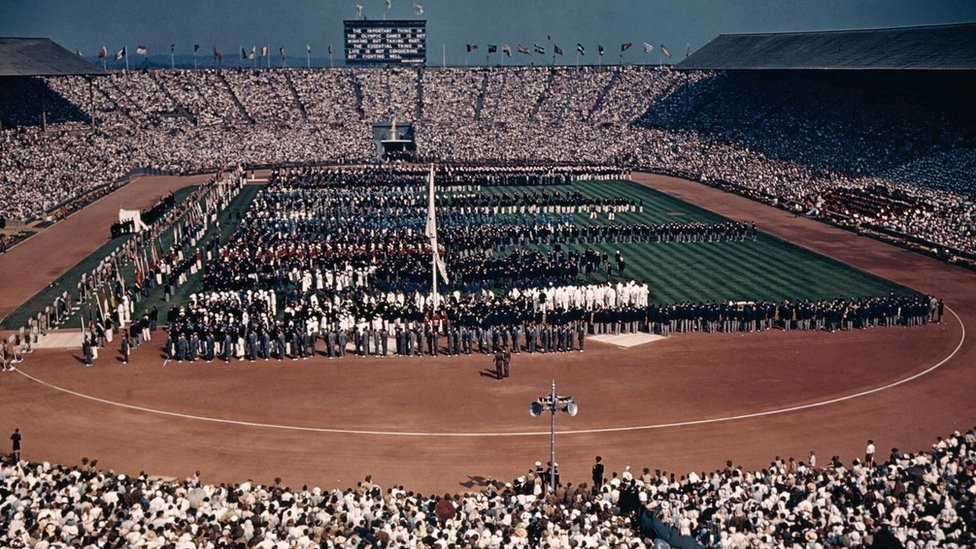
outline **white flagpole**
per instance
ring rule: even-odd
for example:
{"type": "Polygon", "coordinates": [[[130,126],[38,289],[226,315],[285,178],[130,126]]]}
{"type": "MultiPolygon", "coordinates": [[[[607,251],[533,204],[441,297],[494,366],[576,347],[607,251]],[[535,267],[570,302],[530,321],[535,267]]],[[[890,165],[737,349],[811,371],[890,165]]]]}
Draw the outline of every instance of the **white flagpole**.
{"type": "Polygon", "coordinates": [[[427,231],[430,241],[432,249],[432,300],[435,311],[438,307],[437,277],[438,263],[438,255],[436,235],[435,195],[434,190],[434,165],[431,163],[429,177],[429,205],[427,231]]]}
{"type": "Polygon", "coordinates": [[[124,45],[123,52],[124,50],[125,64],[127,73],[129,70],[129,57],[128,55],[127,46],[124,45]]]}

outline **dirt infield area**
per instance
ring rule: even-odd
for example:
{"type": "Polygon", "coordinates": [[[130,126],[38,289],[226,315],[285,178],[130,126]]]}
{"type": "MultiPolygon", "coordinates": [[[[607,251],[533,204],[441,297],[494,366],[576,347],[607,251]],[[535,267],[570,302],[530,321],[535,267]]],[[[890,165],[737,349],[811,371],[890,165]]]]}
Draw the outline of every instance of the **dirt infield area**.
{"type": "Polygon", "coordinates": [[[760,229],[919,290],[943,296],[951,310],[944,325],[834,333],[688,334],[629,349],[589,343],[584,353],[514,356],[511,378],[500,382],[486,375],[489,357],[358,358],[330,361],[322,357],[306,361],[163,364],[161,333],[123,367],[107,348],[94,367],[85,369],[75,352],[34,352],[17,373],[0,374],[0,429],[22,428],[26,459],[75,464],[84,456],[98,458],[100,467],[183,477],[200,469],[206,482],[283,479],[289,485],[351,486],[369,472],[383,485],[395,483],[426,492],[463,491],[490,476],[507,480],[524,473],[535,460],[548,460],[548,418],[530,418],[528,404],[547,390],[551,380],[580,403],[578,417],[558,416],[557,457],[564,481],[586,482],[594,455],[603,455],[608,471],[646,467],[682,472],[720,468],[728,458],[747,467],[763,467],[776,455],[804,460],[811,449],[824,461],[836,453],[846,461],[862,454],[866,439],[873,438],[883,456],[893,446],[906,451],[926,448],[938,435],[976,425],[976,409],[970,404],[976,387],[976,351],[970,331],[976,324],[976,277],[973,273],[694,183],[657,176],[637,176],[642,183],[736,219],[756,222],[760,229]]]}

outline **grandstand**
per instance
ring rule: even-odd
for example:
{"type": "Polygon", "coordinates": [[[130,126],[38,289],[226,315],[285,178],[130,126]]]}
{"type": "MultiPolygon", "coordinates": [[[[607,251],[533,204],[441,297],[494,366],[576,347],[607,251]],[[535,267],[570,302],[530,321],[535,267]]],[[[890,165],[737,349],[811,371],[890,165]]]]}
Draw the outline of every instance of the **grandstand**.
{"type": "Polygon", "coordinates": [[[976,266],[976,66],[976,23],[932,27],[720,36],[677,66],[589,66],[162,69],[101,72],[49,41],[0,39],[12,57],[0,82],[0,215],[40,231],[0,257],[0,309],[6,336],[0,409],[25,431],[27,462],[8,458],[0,466],[0,546],[556,546],[972,546],[976,541],[972,399],[976,347],[965,326],[976,314],[973,274],[950,265],[976,266]],[[584,410],[559,426],[561,466],[539,456],[549,436],[524,410],[556,378],[584,410]],[[115,214],[121,208],[153,214],[140,234],[122,234],[115,214]],[[595,455],[607,457],[606,474],[590,479],[595,455]],[[490,369],[501,359],[513,362],[511,380],[490,369]],[[133,169],[153,169],[161,177],[131,178],[133,169]],[[937,257],[902,252],[881,239],[937,257]],[[402,154],[384,156],[384,138],[402,154]]]}

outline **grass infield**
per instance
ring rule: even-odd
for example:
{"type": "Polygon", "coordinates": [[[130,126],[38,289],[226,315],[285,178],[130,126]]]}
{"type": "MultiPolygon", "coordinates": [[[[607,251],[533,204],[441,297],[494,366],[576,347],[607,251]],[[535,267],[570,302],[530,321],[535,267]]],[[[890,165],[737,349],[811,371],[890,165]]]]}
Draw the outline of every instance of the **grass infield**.
{"type": "MultiPolygon", "coordinates": [[[[889,293],[914,294],[913,290],[763,233],[761,226],[757,226],[760,232],[758,239],[738,242],[664,243],[607,243],[589,245],[594,249],[607,252],[612,258],[618,249],[627,262],[624,278],[648,283],[651,289],[651,300],[656,303],[672,303],[688,301],[815,299],[881,296],[889,293]]],[[[715,213],[629,181],[590,181],[552,188],[561,191],[576,190],[593,197],[624,196],[635,200],[643,199],[643,212],[617,214],[614,222],[608,222],[604,213],[598,220],[589,220],[586,214],[574,215],[577,225],[596,223],[682,223],[695,222],[717,223],[729,219],[715,213]]],[[[487,193],[526,192],[526,187],[485,187],[487,193]]],[[[583,250],[587,244],[572,244],[563,248],[583,250]]],[[[606,275],[596,275],[593,280],[603,282],[606,275]]],[[[753,220],[740,218],[733,220],[749,224],[753,220]]]]}

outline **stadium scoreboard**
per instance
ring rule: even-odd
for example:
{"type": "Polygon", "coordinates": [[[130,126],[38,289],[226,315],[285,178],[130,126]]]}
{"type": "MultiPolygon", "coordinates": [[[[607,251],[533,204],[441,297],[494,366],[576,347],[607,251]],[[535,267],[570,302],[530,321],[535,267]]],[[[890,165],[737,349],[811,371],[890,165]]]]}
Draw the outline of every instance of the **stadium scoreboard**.
{"type": "Polygon", "coordinates": [[[426,61],[426,20],[344,20],[346,65],[351,66],[418,65],[424,65],[426,61]]]}

